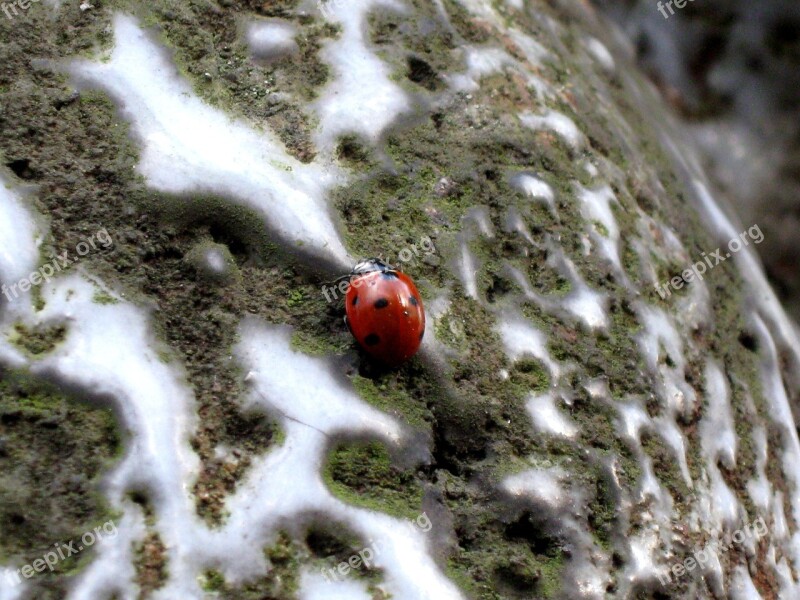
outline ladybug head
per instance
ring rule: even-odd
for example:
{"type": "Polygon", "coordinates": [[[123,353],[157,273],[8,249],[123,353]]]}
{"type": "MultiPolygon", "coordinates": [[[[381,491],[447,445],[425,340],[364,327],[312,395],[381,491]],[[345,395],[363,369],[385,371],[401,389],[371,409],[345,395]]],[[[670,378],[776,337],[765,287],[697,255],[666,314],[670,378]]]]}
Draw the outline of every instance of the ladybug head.
{"type": "Polygon", "coordinates": [[[358,275],[371,272],[393,273],[397,270],[392,266],[378,258],[370,258],[359,262],[352,270],[351,275],[358,275]]]}

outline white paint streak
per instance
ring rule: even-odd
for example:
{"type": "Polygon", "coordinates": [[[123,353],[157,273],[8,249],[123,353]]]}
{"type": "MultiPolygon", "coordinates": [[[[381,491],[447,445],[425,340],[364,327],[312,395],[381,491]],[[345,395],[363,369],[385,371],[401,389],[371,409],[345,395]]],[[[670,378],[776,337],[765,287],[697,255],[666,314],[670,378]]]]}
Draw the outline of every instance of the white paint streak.
{"type": "Polygon", "coordinates": [[[334,150],[338,137],[344,134],[357,133],[374,144],[386,127],[412,108],[405,92],[390,78],[391,70],[370,47],[366,38],[368,26],[367,19],[369,12],[375,9],[403,11],[403,5],[398,2],[385,0],[346,1],[331,13],[331,20],[340,24],[343,30],[338,39],[327,42],[321,52],[321,57],[333,67],[334,79],[322,90],[320,99],[313,104],[321,122],[319,132],[316,137],[317,144],[326,153],[330,154],[334,150]]]}
{"type": "Polygon", "coordinates": [[[519,117],[522,124],[534,130],[540,130],[545,129],[553,132],[560,136],[573,151],[580,151],[585,144],[585,137],[571,119],[565,115],[554,110],[549,110],[541,115],[535,115],[531,113],[523,113],[519,117]]]}
{"type": "Polygon", "coordinates": [[[247,24],[245,34],[247,43],[254,57],[262,59],[271,59],[276,58],[297,52],[298,47],[295,41],[296,27],[290,23],[276,19],[265,21],[253,21],[247,24]]]}
{"type": "Polygon", "coordinates": [[[336,171],[318,164],[304,164],[288,154],[275,134],[258,132],[201,101],[186,81],[182,79],[162,48],[151,39],[130,16],[119,14],[114,17],[115,47],[108,62],[79,60],[69,63],[66,68],[76,82],[104,89],[117,101],[143,147],[138,169],[150,186],[161,191],[182,195],[215,193],[234,198],[256,209],[272,227],[293,244],[323,252],[339,261],[342,265],[351,264],[328,211],[325,193],[339,181],[336,171]]]}

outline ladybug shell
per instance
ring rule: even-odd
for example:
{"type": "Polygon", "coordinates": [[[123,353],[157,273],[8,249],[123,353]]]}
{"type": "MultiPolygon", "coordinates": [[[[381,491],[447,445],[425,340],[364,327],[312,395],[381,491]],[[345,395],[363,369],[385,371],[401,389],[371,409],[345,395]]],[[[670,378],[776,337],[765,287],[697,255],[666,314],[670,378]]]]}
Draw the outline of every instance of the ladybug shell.
{"type": "Polygon", "coordinates": [[[367,353],[387,365],[396,365],[410,358],[417,352],[424,334],[425,326],[424,308],[417,288],[409,276],[399,271],[390,270],[386,271],[372,271],[351,277],[350,285],[345,296],[347,320],[350,331],[367,353]]]}

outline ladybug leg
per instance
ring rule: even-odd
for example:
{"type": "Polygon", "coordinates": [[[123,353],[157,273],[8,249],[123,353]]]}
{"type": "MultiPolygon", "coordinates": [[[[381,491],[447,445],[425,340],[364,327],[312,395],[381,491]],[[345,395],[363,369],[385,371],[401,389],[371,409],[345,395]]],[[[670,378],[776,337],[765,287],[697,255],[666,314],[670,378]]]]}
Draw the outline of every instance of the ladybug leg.
{"type": "Polygon", "coordinates": [[[344,317],[344,321],[350,333],[354,335],[351,327],[346,315],[344,317]]]}

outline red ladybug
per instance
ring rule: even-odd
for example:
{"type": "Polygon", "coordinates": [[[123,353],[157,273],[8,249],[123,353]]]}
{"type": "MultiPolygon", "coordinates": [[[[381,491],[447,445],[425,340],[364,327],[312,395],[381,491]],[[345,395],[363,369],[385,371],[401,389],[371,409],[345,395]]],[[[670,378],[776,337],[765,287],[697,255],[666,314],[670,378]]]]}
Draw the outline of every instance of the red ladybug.
{"type": "Polygon", "coordinates": [[[404,273],[378,259],[369,259],[359,263],[350,274],[350,284],[345,295],[346,309],[346,321],[350,331],[367,353],[387,365],[396,365],[412,357],[418,350],[425,331],[425,313],[419,293],[412,279],[404,273]]]}

